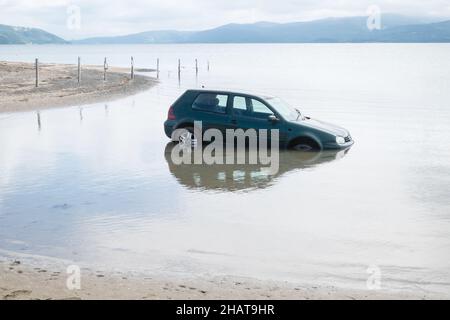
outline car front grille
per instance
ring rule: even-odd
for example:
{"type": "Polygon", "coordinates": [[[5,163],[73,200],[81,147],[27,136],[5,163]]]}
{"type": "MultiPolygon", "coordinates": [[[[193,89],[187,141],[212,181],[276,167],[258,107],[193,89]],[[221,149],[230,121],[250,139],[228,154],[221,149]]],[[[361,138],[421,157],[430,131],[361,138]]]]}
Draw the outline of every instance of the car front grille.
{"type": "Polygon", "coordinates": [[[345,138],[345,142],[347,143],[352,141],[352,139],[350,135],[346,137],[345,138]]]}

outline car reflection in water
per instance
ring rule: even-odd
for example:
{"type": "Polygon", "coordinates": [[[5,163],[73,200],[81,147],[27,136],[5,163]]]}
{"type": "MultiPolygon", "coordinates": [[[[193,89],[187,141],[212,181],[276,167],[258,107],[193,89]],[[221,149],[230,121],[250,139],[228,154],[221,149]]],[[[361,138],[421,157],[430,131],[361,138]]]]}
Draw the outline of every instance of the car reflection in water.
{"type": "Polygon", "coordinates": [[[254,190],[268,188],[278,181],[280,177],[292,171],[307,169],[314,167],[343,158],[349,151],[350,149],[331,151],[309,152],[290,151],[288,150],[280,151],[279,160],[279,171],[273,176],[263,169],[269,166],[259,164],[255,165],[247,164],[222,165],[217,164],[213,165],[201,164],[203,165],[187,164],[176,165],[171,158],[172,151],[176,144],[171,142],[166,146],[165,153],[165,158],[168,164],[170,172],[178,181],[181,184],[189,189],[196,190],[222,191],[229,192],[242,191],[249,192],[254,190]]]}

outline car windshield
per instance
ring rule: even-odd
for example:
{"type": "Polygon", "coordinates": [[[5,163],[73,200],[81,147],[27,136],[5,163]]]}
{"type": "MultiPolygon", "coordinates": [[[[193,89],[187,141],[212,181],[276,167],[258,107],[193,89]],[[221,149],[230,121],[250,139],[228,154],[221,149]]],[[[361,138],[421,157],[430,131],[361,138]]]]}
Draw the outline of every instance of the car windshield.
{"type": "Polygon", "coordinates": [[[277,110],[278,113],[284,118],[289,121],[293,121],[302,120],[303,118],[301,114],[293,107],[289,104],[283,100],[277,97],[273,97],[273,98],[266,99],[270,105],[277,110]]]}

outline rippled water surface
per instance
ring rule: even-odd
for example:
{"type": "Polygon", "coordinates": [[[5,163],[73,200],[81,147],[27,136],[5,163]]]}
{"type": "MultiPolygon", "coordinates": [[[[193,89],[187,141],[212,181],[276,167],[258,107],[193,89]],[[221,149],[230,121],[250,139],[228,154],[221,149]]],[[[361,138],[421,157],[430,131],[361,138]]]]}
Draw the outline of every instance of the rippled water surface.
{"type": "Polygon", "coordinates": [[[101,64],[104,56],[108,56],[110,65],[125,66],[134,54],[137,67],[152,68],[158,56],[161,61],[160,82],[156,87],[135,96],[112,102],[40,112],[40,124],[36,112],[0,115],[0,249],[72,260],[76,262],[119,269],[192,275],[231,275],[366,288],[367,270],[371,265],[380,268],[383,288],[450,293],[450,58],[450,45],[180,45],[126,46],[0,46],[0,60],[31,61],[36,55],[44,62],[74,63],[78,54],[88,64],[101,64]],[[283,152],[280,157],[280,172],[275,176],[263,175],[257,166],[176,166],[170,161],[168,141],[161,129],[169,106],[185,89],[203,86],[267,93],[281,96],[310,116],[338,124],[350,130],[357,143],[349,152],[310,154],[283,152]],[[182,59],[182,78],[178,83],[176,68],[178,58],[182,59]],[[195,75],[194,58],[199,59],[199,76],[195,75]]]}

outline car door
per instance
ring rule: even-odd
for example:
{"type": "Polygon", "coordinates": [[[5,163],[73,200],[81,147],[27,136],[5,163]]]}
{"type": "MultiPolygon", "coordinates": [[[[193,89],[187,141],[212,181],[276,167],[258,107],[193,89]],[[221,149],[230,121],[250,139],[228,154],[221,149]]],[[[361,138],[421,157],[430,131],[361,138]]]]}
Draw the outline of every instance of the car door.
{"type": "MultiPolygon", "coordinates": [[[[235,128],[244,130],[253,129],[257,130],[257,132],[261,129],[271,130],[278,129],[280,134],[280,141],[286,135],[283,124],[283,120],[277,115],[275,113],[266,103],[259,99],[251,97],[236,95],[232,97],[232,115],[231,120],[235,128]],[[273,116],[277,117],[280,121],[273,121],[268,117],[273,116]]],[[[270,138],[270,131],[267,136],[270,138]]]]}
{"type": "Polygon", "coordinates": [[[218,129],[224,133],[227,128],[228,128],[231,121],[231,117],[228,109],[229,99],[229,95],[221,93],[206,92],[204,93],[200,93],[194,101],[192,107],[194,119],[196,121],[202,121],[202,125],[203,131],[210,129],[218,129]]]}

